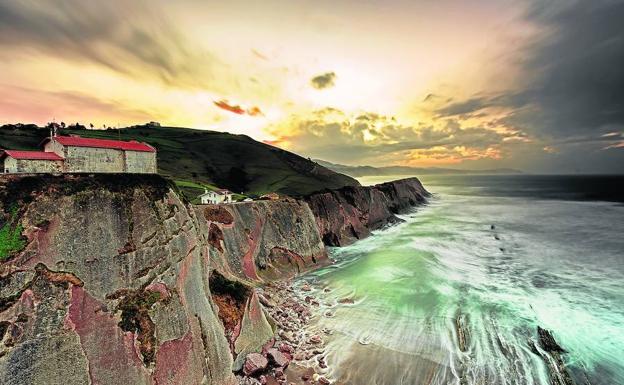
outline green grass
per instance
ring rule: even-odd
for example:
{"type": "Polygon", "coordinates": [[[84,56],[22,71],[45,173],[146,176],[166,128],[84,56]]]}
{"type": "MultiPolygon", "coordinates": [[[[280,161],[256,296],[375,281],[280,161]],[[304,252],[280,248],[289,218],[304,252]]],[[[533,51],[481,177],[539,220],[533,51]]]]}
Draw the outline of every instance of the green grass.
{"type": "MultiPolygon", "coordinates": [[[[193,199],[203,191],[204,186],[223,188],[245,195],[260,195],[272,192],[297,196],[329,188],[338,188],[348,185],[358,185],[357,181],[350,177],[334,172],[298,155],[256,141],[245,135],[235,135],[227,133],[175,127],[136,127],[117,130],[61,130],[60,135],[77,134],[85,137],[142,141],[150,144],[158,150],[158,166],[160,174],[174,181],[181,181],[187,185],[177,185],[184,191],[189,194],[188,198],[193,199]]],[[[27,149],[36,149],[41,141],[49,134],[48,130],[27,128],[15,129],[4,125],[0,130],[0,148],[27,149]]]]}
{"type": "Polygon", "coordinates": [[[17,209],[13,209],[10,220],[0,229],[0,261],[4,261],[16,252],[21,251],[26,246],[26,242],[22,237],[23,226],[17,222],[17,209]]]}

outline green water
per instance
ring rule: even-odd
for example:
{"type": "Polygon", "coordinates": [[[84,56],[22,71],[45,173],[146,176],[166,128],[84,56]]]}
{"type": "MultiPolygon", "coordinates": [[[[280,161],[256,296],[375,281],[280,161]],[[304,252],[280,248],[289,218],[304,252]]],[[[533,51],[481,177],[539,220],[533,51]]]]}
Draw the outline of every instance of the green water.
{"type": "Polygon", "coordinates": [[[474,187],[466,180],[462,186],[433,178],[422,182],[435,194],[429,205],[404,217],[405,223],[382,231],[351,246],[332,250],[335,265],[303,278],[316,287],[323,304],[312,326],[316,330],[329,329],[334,333],[328,337],[328,375],[341,382],[351,384],[459,384],[462,377],[469,384],[550,384],[549,373],[543,360],[531,350],[538,325],[551,330],[559,343],[568,351],[564,358],[577,384],[624,384],[624,229],[624,206],[615,203],[541,198],[532,193],[519,196],[504,193],[503,180],[495,179],[474,187]],[[459,318],[465,323],[468,333],[464,350],[459,345],[456,324],[459,318]],[[354,298],[355,304],[339,304],[339,299],[354,298]],[[496,194],[489,194],[495,187],[500,191],[496,194]]]}

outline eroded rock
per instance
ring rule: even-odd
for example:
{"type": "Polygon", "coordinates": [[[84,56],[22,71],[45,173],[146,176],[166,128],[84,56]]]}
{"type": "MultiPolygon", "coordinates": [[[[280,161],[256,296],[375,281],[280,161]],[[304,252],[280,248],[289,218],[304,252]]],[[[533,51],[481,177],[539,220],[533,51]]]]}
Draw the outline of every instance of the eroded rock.
{"type": "Polygon", "coordinates": [[[401,221],[396,215],[420,204],[424,204],[429,194],[417,178],[410,178],[381,184],[374,186],[349,186],[336,190],[327,191],[311,194],[305,198],[315,216],[321,237],[326,245],[335,246],[343,246],[369,236],[372,230],[378,229],[389,224],[397,223],[401,221]]]}
{"type": "Polygon", "coordinates": [[[250,376],[258,372],[265,370],[268,364],[268,360],[262,355],[258,353],[251,353],[246,356],[245,361],[243,367],[243,372],[246,376],[250,376]]]}

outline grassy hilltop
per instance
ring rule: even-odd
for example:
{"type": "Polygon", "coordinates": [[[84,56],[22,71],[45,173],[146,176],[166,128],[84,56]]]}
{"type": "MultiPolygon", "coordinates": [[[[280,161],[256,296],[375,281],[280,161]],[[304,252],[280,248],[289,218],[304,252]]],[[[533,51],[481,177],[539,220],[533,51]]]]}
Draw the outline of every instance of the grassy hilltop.
{"type": "MultiPolygon", "coordinates": [[[[76,134],[84,137],[142,141],[150,144],[158,149],[158,166],[160,174],[175,181],[190,199],[197,196],[204,188],[227,188],[237,193],[260,195],[271,191],[295,196],[302,195],[327,188],[339,188],[346,185],[358,185],[357,181],[350,177],[337,173],[293,153],[256,141],[245,135],[235,135],[226,133],[173,127],[139,126],[129,128],[104,130],[64,129],[59,131],[60,135],[76,134]]],[[[38,149],[39,144],[49,133],[48,129],[31,126],[23,126],[19,127],[7,125],[0,127],[0,148],[29,150],[38,149]]]]}

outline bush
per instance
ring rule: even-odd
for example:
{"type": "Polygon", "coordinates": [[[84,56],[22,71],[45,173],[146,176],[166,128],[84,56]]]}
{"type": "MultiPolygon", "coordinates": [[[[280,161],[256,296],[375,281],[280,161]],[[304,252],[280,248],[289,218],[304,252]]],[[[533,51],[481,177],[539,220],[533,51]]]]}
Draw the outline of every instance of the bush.
{"type": "Polygon", "coordinates": [[[3,261],[7,259],[16,252],[20,251],[25,247],[26,243],[22,236],[23,226],[17,223],[17,209],[13,209],[10,220],[0,229],[0,261],[3,261]]]}

